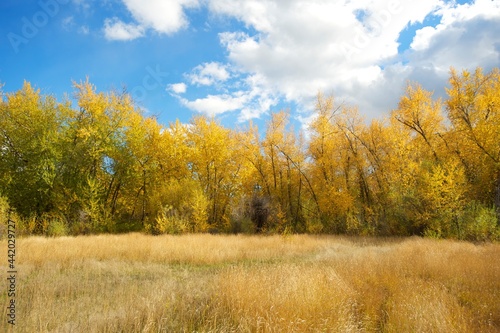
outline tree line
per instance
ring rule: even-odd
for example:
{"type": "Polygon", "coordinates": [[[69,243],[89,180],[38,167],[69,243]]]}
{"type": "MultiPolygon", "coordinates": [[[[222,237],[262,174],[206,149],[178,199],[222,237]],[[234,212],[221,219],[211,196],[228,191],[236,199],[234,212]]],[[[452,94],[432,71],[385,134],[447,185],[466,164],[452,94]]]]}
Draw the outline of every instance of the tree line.
{"type": "Polygon", "coordinates": [[[314,117],[306,133],[293,129],[288,111],[273,112],[263,135],[252,122],[245,129],[227,129],[213,119],[196,115],[188,125],[177,121],[166,126],[140,111],[126,92],[100,92],[89,82],[74,83],[74,97],[59,101],[51,95],[44,95],[27,81],[19,91],[3,94],[0,106],[0,215],[3,224],[7,215],[16,219],[22,233],[54,235],[139,231],[154,233],[215,232],[324,233],[367,235],[420,235],[475,240],[498,239],[500,235],[498,220],[500,213],[500,71],[496,68],[486,73],[480,67],[472,72],[451,70],[446,100],[436,99],[417,83],[409,84],[397,107],[385,118],[366,122],[355,107],[336,102],[332,96],[318,95],[314,117]]]}

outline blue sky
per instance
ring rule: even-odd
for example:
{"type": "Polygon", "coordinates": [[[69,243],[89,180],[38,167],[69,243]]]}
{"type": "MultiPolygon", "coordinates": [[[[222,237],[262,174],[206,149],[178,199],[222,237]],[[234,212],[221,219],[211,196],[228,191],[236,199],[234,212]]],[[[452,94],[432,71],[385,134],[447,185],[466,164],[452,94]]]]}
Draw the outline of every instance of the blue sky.
{"type": "Polygon", "coordinates": [[[62,98],[63,93],[72,93],[72,81],[90,80],[101,91],[126,88],[139,106],[165,124],[178,119],[186,123],[193,115],[202,114],[216,117],[226,126],[242,126],[250,120],[262,125],[268,118],[270,112],[289,107],[296,125],[306,126],[311,119],[315,96],[319,91],[334,95],[338,101],[358,106],[360,111],[367,119],[384,117],[395,107],[408,81],[417,81],[438,96],[443,96],[450,66],[460,69],[481,66],[487,70],[500,65],[500,0],[452,1],[424,0],[420,1],[330,0],[290,1],[251,0],[52,0],[5,0],[0,3],[0,78],[4,92],[16,91],[26,79],[46,93],[62,98]]]}

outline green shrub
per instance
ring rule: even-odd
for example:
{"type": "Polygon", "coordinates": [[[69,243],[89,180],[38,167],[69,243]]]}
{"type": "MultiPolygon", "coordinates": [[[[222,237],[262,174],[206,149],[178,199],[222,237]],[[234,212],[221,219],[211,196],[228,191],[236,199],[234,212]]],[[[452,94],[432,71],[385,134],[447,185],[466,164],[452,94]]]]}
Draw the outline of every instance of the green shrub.
{"type": "Polygon", "coordinates": [[[498,225],[498,219],[495,208],[485,206],[477,202],[471,202],[466,208],[460,222],[461,232],[460,238],[473,241],[499,240],[500,233],[500,229],[498,225]]]}
{"type": "Polygon", "coordinates": [[[172,206],[166,204],[160,212],[154,221],[145,223],[146,232],[157,235],[160,234],[180,234],[189,232],[190,226],[188,221],[180,216],[172,206]]]}
{"type": "Polygon", "coordinates": [[[59,216],[48,216],[44,218],[47,219],[48,224],[46,233],[48,236],[57,237],[64,236],[68,235],[68,228],[64,218],[63,218],[59,216]]]}
{"type": "Polygon", "coordinates": [[[247,234],[251,234],[255,233],[255,227],[250,217],[244,216],[240,216],[242,217],[231,217],[230,222],[229,228],[228,232],[236,234],[240,233],[247,234]]]}
{"type": "Polygon", "coordinates": [[[443,238],[443,235],[441,230],[439,229],[441,228],[431,228],[429,227],[425,229],[424,233],[424,237],[428,238],[437,239],[443,238]]]}

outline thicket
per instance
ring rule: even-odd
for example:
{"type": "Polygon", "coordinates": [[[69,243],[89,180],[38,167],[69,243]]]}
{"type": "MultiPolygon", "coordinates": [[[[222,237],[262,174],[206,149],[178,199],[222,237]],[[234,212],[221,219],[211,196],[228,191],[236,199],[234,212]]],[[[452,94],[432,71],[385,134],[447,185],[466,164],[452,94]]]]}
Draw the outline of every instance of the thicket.
{"type": "Polygon", "coordinates": [[[126,93],[100,92],[88,81],[74,84],[74,98],[60,101],[49,95],[44,95],[27,83],[18,92],[2,93],[0,104],[0,219],[4,225],[8,218],[15,219],[20,233],[55,235],[112,232],[145,231],[156,234],[165,233],[208,232],[325,233],[370,235],[421,235],[473,240],[499,239],[500,191],[500,72],[497,68],[486,74],[479,68],[473,72],[451,70],[446,100],[435,99],[417,83],[409,84],[397,107],[386,118],[366,123],[355,107],[335,102],[333,97],[318,96],[314,118],[305,135],[291,126],[288,111],[272,113],[263,137],[256,126],[250,123],[244,130],[223,128],[216,120],[197,116],[188,125],[177,122],[165,126],[140,111],[126,93]]]}

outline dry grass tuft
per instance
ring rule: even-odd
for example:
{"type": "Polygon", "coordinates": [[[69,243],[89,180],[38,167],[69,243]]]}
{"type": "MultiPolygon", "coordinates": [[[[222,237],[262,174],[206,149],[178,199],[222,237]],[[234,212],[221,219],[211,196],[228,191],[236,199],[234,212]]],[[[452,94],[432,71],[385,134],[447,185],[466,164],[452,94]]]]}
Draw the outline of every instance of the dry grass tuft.
{"type": "MultiPolygon", "coordinates": [[[[17,332],[350,332],[500,332],[500,246],[496,244],[475,245],[463,242],[426,240],[418,238],[390,239],[300,236],[230,236],[212,235],[150,236],[139,234],[49,238],[33,237],[17,239],[18,261],[17,332]]],[[[8,300],[4,283],[0,300],[3,313],[0,331],[8,331],[5,314],[8,300]]],[[[6,249],[6,241],[1,241],[0,248],[6,249]]],[[[7,272],[3,262],[0,271],[7,272]]]]}

